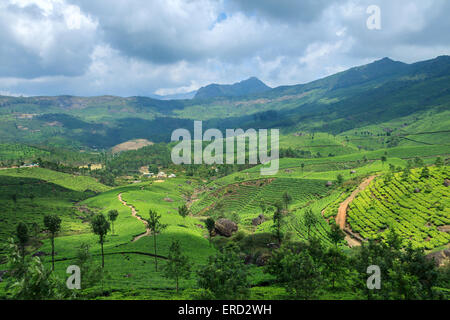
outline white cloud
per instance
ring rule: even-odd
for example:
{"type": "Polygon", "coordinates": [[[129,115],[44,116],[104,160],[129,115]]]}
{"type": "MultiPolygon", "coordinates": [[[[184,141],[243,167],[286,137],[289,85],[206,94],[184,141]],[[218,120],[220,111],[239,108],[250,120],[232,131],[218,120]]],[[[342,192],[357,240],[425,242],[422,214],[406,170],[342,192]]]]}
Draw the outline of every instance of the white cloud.
{"type": "Polygon", "coordinates": [[[7,62],[0,65],[0,87],[5,91],[30,94],[127,95],[169,94],[187,92],[210,83],[229,83],[256,76],[272,86],[307,82],[359,64],[387,56],[400,60],[411,62],[449,53],[450,40],[443,30],[449,30],[450,24],[446,16],[450,9],[450,2],[443,0],[377,0],[382,16],[382,30],[374,32],[366,28],[366,8],[375,1],[369,0],[324,1],[311,0],[299,2],[284,0],[277,1],[205,0],[155,0],[151,1],[125,0],[5,0],[0,3],[0,59],[7,62]]]}

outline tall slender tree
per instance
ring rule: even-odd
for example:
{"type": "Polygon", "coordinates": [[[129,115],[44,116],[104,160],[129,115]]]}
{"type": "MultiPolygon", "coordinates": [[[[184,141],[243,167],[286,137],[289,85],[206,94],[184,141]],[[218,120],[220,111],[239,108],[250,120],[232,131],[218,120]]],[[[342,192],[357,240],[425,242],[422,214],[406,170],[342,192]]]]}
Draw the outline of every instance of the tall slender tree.
{"type": "Polygon", "coordinates": [[[215,228],[215,220],[210,217],[206,219],[205,224],[209,234],[209,240],[211,246],[211,244],[212,234],[215,228]]]}
{"type": "Polygon", "coordinates": [[[172,241],[169,251],[168,262],[163,268],[164,277],[175,280],[176,284],[176,292],[179,293],[179,278],[188,278],[190,274],[190,265],[188,257],[182,254],[180,243],[177,239],[176,241],[172,241]]]}
{"type": "Polygon", "coordinates": [[[384,164],[387,160],[387,157],[385,156],[383,156],[381,157],[382,165],[384,168],[384,164]]]}
{"type": "Polygon", "coordinates": [[[155,211],[151,209],[149,211],[149,219],[146,219],[148,226],[151,231],[153,235],[154,243],[155,264],[155,269],[157,272],[157,245],[156,238],[157,234],[161,233],[167,226],[166,224],[162,224],[160,220],[161,219],[161,215],[160,215],[155,211]]]}
{"type": "Polygon", "coordinates": [[[337,223],[333,223],[331,226],[331,228],[328,234],[330,238],[335,245],[337,248],[338,243],[345,239],[345,234],[341,229],[337,223]]]}
{"type": "Polygon", "coordinates": [[[108,213],[108,217],[111,223],[112,229],[112,234],[114,235],[115,231],[114,233],[114,223],[116,220],[119,214],[119,212],[118,211],[114,209],[115,210],[110,210],[108,213]]]}
{"type": "Polygon", "coordinates": [[[283,201],[285,205],[285,209],[288,210],[288,207],[291,202],[292,202],[292,198],[290,194],[287,192],[286,191],[283,195],[283,201]]]}
{"type": "Polygon", "coordinates": [[[304,215],[304,223],[307,229],[307,235],[309,241],[310,239],[310,234],[312,227],[314,227],[318,222],[318,220],[316,216],[311,209],[307,209],[304,215]]]}
{"type": "Polygon", "coordinates": [[[54,261],[55,245],[54,241],[56,234],[60,231],[61,225],[61,219],[56,215],[46,215],[44,218],[44,224],[47,230],[50,234],[52,249],[52,271],[54,271],[54,261]]]}
{"type": "Polygon", "coordinates": [[[273,217],[273,223],[272,227],[274,236],[277,240],[280,246],[281,244],[283,235],[281,230],[283,222],[282,205],[278,202],[275,206],[276,208],[273,217]]]}
{"type": "Polygon", "coordinates": [[[18,239],[19,244],[22,257],[23,262],[24,261],[25,255],[25,247],[27,243],[29,240],[29,235],[28,228],[26,224],[22,222],[20,222],[17,226],[16,231],[16,235],[18,239]]]}
{"type": "Polygon", "coordinates": [[[186,217],[189,213],[189,210],[187,206],[185,205],[187,204],[184,204],[178,208],[178,212],[181,217],[186,218],[186,217]]]}
{"type": "Polygon", "coordinates": [[[102,268],[104,268],[104,241],[107,234],[110,229],[110,224],[107,220],[103,214],[98,214],[92,219],[91,224],[91,226],[94,233],[99,236],[99,241],[101,245],[102,263],[102,268]]]}

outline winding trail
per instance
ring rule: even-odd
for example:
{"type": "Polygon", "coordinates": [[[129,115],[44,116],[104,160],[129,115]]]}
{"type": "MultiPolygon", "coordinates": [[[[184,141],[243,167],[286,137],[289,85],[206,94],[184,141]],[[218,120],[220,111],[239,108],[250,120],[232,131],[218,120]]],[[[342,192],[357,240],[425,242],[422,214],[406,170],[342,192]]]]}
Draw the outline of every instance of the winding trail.
{"type": "Polygon", "coordinates": [[[134,237],[132,241],[132,242],[136,242],[137,241],[143,237],[148,236],[151,234],[151,230],[149,229],[146,221],[138,215],[136,210],[132,205],[128,205],[122,198],[122,193],[119,193],[118,196],[118,200],[125,206],[126,206],[131,209],[132,215],[134,217],[141,221],[145,226],[146,228],[146,232],[143,233],[134,237]]]}
{"type": "Polygon", "coordinates": [[[336,222],[342,230],[346,232],[346,237],[345,239],[349,245],[351,247],[360,245],[360,241],[356,240],[352,235],[352,231],[346,228],[346,221],[347,213],[349,205],[359,193],[365,189],[377,176],[373,175],[364,180],[351,194],[347,199],[340,204],[336,218],[336,222]]]}

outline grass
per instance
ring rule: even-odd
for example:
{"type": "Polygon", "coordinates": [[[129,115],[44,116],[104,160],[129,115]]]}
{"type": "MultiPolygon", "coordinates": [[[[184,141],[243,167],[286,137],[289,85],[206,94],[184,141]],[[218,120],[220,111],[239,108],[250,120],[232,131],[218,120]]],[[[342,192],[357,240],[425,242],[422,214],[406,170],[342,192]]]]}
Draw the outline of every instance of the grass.
{"type": "Polygon", "coordinates": [[[58,185],[65,188],[77,191],[83,191],[90,190],[96,192],[103,192],[111,189],[111,187],[106,186],[100,183],[95,179],[91,177],[74,175],[60,172],[58,172],[43,168],[36,167],[34,168],[19,168],[3,170],[0,170],[0,176],[4,176],[19,177],[40,179],[41,180],[58,185]]]}
{"type": "MultiPolygon", "coordinates": [[[[175,286],[172,282],[162,277],[161,273],[155,271],[153,253],[153,237],[144,237],[136,242],[132,242],[133,237],[145,231],[143,223],[131,216],[131,210],[120,203],[117,197],[119,193],[123,194],[123,199],[138,209],[138,214],[147,219],[149,208],[157,210],[162,216],[162,222],[168,225],[167,229],[157,236],[158,249],[157,254],[163,256],[167,256],[169,246],[173,240],[179,240],[183,251],[191,260],[194,265],[205,263],[208,256],[214,253],[215,249],[209,245],[204,229],[199,227],[203,223],[195,218],[189,216],[183,219],[176,211],[176,207],[184,202],[182,196],[184,191],[193,187],[185,183],[184,179],[171,179],[161,183],[145,183],[130,185],[114,189],[83,201],[79,204],[88,207],[93,211],[106,214],[110,210],[115,209],[119,211],[119,215],[115,224],[115,235],[108,234],[105,243],[105,267],[109,277],[104,282],[104,288],[108,290],[119,291],[139,290],[144,288],[154,290],[169,290],[175,286]],[[172,198],[174,202],[161,201],[163,197],[172,198]]],[[[82,243],[88,243],[95,258],[93,263],[100,264],[100,247],[97,236],[92,233],[88,224],[79,223],[75,225],[68,215],[61,214],[63,231],[55,240],[56,250],[56,274],[62,278],[66,278],[65,269],[72,264],[78,249],[82,243]],[[70,228],[77,229],[74,233],[64,232],[70,228]]],[[[41,237],[42,245],[39,250],[47,254],[43,259],[46,264],[50,265],[51,258],[49,254],[51,249],[49,240],[41,237]]],[[[196,282],[192,279],[180,283],[181,288],[193,286],[196,282]]],[[[28,215],[22,215],[17,219],[28,219],[28,215]]],[[[160,259],[159,267],[164,263],[164,259],[160,259]]],[[[6,230],[6,234],[11,234],[13,230],[6,230]]]]}

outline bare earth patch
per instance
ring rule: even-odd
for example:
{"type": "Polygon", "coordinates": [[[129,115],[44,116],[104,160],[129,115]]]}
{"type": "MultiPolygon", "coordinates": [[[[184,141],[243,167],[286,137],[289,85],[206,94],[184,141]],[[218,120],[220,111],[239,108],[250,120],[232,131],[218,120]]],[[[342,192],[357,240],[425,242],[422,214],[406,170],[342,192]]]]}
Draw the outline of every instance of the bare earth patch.
{"type": "Polygon", "coordinates": [[[112,153],[117,153],[123,151],[133,150],[137,150],[146,146],[153,145],[153,142],[150,141],[145,139],[135,139],[133,140],[127,141],[123,143],[117,145],[112,148],[112,153]]]}
{"type": "Polygon", "coordinates": [[[450,231],[450,225],[443,225],[445,226],[441,226],[437,227],[438,230],[442,232],[446,232],[449,233],[450,231]]]}

